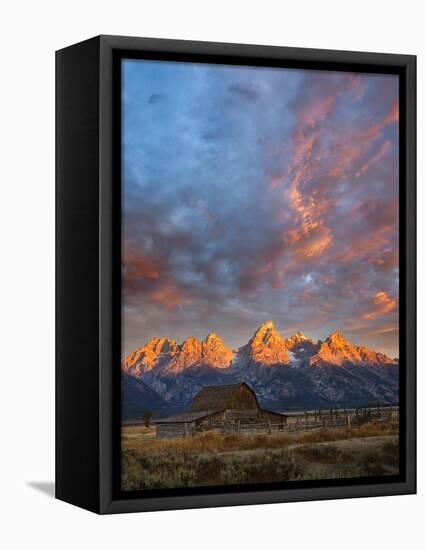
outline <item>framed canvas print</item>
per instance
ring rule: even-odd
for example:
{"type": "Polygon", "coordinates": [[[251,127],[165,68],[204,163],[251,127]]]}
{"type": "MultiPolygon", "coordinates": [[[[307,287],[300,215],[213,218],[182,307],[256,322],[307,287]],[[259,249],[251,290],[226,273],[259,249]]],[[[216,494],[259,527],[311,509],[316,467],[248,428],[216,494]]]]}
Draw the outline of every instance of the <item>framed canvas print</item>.
{"type": "Polygon", "coordinates": [[[103,36],[57,51],[57,244],[56,497],[99,513],[107,513],[415,493],[415,329],[415,56],[103,36]]]}

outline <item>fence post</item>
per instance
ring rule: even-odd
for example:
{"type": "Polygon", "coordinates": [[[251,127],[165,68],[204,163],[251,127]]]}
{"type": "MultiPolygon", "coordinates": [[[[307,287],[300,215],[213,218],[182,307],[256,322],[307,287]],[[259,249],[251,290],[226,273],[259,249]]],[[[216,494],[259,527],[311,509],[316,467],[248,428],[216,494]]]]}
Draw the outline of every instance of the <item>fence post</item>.
{"type": "Polygon", "coordinates": [[[184,437],[186,437],[187,433],[187,422],[185,422],[184,425],[184,437]]]}
{"type": "Polygon", "coordinates": [[[347,420],[348,430],[350,433],[351,429],[351,418],[350,414],[347,415],[347,420]]]}
{"type": "Polygon", "coordinates": [[[268,432],[270,436],[272,432],[271,426],[271,422],[272,421],[268,420],[268,432]]]}
{"type": "Polygon", "coordinates": [[[237,427],[237,432],[240,432],[240,420],[238,420],[237,427]]]}
{"type": "Polygon", "coordinates": [[[296,418],[296,430],[298,433],[299,429],[299,420],[300,419],[296,418]]]}

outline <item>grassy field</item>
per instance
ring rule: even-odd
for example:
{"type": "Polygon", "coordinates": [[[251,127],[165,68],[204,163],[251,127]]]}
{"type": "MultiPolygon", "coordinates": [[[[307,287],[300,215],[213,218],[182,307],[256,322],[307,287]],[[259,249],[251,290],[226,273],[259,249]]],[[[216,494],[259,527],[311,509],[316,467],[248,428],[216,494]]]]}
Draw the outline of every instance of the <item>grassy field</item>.
{"type": "Polygon", "coordinates": [[[206,432],[184,438],[168,440],[155,439],[154,429],[138,425],[124,426],[122,434],[122,489],[128,490],[204,486],[279,481],[325,479],[398,474],[399,462],[398,425],[393,423],[383,424],[366,424],[350,432],[345,429],[329,429],[312,432],[264,435],[206,432]]]}

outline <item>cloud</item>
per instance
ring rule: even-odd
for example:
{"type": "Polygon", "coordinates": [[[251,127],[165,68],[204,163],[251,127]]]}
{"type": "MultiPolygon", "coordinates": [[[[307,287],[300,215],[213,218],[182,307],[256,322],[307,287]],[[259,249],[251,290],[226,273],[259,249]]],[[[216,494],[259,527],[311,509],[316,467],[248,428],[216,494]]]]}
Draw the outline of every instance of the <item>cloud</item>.
{"type": "Polygon", "coordinates": [[[154,93],[150,95],[147,101],[148,104],[152,105],[157,103],[166,97],[165,94],[159,93],[154,93]]]}
{"type": "Polygon", "coordinates": [[[373,319],[379,316],[384,315],[392,311],[396,308],[397,304],[396,299],[391,297],[386,291],[378,291],[374,296],[372,302],[373,310],[366,313],[363,316],[364,319],[373,319]]]}
{"type": "Polygon", "coordinates": [[[398,331],[398,327],[396,326],[387,326],[382,328],[381,328],[370,332],[370,335],[379,335],[397,332],[398,331]]]}
{"type": "Polygon", "coordinates": [[[250,102],[256,101],[260,95],[258,90],[252,85],[248,85],[240,83],[234,83],[228,87],[229,92],[236,95],[240,98],[250,102]]]}
{"type": "Polygon", "coordinates": [[[151,259],[142,257],[139,253],[133,256],[129,254],[124,253],[122,260],[123,270],[123,276],[129,284],[132,280],[151,279],[158,279],[160,275],[160,270],[156,263],[151,259]]]}
{"type": "Polygon", "coordinates": [[[381,160],[386,154],[389,150],[391,146],[390,140],[385,140],[381,145],[376,153],[366,162],[361,166],[360,170],[356,173],[355,177],[357,178],[363,173],[367,171],[371,166],[373,164],[381,160]]]}
{"type": "Polygon", "coordinates": [[[316,98],[306,103],[299,113],[299,122],[300,128],[297,130],[301,132],[306,132],[307,130],[316,128],[320,122],[326,118],[330,113],[336,101],[338,91],[334,90],[333,92],[323,97],[316,98]]]}
{"type": "Polygon", "coordinates": [[[167,310],[174,310],[179,306],[185,304],[185,305],[193,303],[190,296],[186,296],[177,286],[173,281],[167,281],[163,286],[157,287],[149,291],[148,296],[156,303],[160,305],[167,310]]]}
{"type": "Polygon", "coordinates": [[[123,114],[123,228],[124,344],[125,350],[157,333],[182,339],[190,333],[201,337],[213,329],[235,347],[248,339],[257,324],[271,317],[286,331],[296,326],[318,338],[338,328],[378,349],[398,349],[397,331],[381,331],[390,325],[397,311],[398,283],[398,97],[396,78],[376,75],[176,63],[131,61],[128,66],[123,114]],[[146,109],[147,92],[152,99],[156,109],[146,109]]]}

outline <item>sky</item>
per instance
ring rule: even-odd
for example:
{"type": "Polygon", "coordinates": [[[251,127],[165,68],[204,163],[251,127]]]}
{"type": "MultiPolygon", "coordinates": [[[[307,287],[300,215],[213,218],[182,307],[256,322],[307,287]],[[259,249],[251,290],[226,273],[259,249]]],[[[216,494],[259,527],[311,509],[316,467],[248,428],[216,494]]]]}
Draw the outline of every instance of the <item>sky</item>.
{"type": "Polygon", "coordinates": [[[398,170],[398,77],[388,75],[125,59],[122,63],[122,349],[123,355],[142,345],[153,336],[168,336],[180,341],[191,335],[201,339],[213,330],[233,349],[245,344],[262,322],[272,319],[284,337],[300,329],[309,337],[323,339],[337,328],[351,342],[398,357],[398,170]]]}

